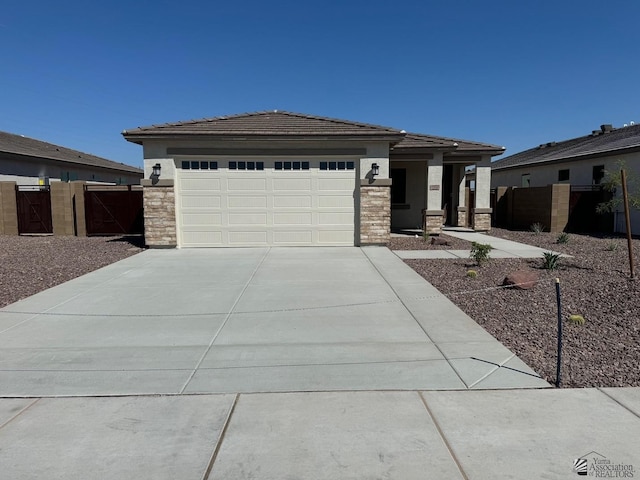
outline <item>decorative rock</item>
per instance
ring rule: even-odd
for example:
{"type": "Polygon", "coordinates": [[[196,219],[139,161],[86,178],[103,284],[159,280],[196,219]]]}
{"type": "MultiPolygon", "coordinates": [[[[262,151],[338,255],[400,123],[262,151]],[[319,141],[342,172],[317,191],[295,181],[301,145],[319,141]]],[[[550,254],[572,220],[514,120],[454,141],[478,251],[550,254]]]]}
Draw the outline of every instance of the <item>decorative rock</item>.
{"type": "Polygon", "coordinates": [[[437,237],[433,236],[435,237],[431,237],[431,245],[438,245],[445,246],[449,246],[449,242],[443,238],[437,237]]]}
{"type": "Polygon", "coordinates": [[[533,288],[537,282],[539,278],[535,272],[526,270],[521,270],[510,273],[506,276],[502,284],[506,286],[512,286],[513,288],[525,290],[533,288]]]}

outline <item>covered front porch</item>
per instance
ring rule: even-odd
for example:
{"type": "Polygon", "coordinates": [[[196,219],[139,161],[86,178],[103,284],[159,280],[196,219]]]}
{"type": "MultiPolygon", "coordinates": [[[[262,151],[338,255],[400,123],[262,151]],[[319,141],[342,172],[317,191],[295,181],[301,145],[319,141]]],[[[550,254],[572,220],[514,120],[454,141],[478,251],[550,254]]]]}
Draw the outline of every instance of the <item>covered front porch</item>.
{"type": "Polygon", "coordinates": [[[444,225],[463,227],[470,227],[477,231],[489,231],[491,227],[490,189],[491,183],[491,157],[504,153],[504,148],[492,145],[453,139],[423,135],[409,134],[401,142],[392,148],[390,155],[390,175],[392,179],[391,196],[391,226],[393,230],[414,229],[421,229],[430,234],[439,234],[444,225]],[[475,192],[471,196],[467,184],[467,172],[470,168],[474,170],[475,184],[475,192]]]}

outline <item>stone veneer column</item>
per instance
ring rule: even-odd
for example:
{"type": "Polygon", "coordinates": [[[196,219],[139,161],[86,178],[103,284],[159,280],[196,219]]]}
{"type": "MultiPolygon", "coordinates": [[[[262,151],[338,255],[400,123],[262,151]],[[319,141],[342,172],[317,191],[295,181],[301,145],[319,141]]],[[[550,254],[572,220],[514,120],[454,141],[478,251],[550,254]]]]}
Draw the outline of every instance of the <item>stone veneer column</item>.
{"type": "Polygon", "coordinates": [[[144,221],[145,241],[146,245],[151,248],[175,248],[177,243],[175,201],[174,180],[148,180],[146,179],[141,181],[143,188],[144,221]]]}
{"type": "Polygon", "coordinates": [[[378,180],[361,180],[360,195],[360,245],[385,245],[390,241],[391,219],[391,196],[390,191],[391,183],[391,179],[380,179],[378,180]]]}

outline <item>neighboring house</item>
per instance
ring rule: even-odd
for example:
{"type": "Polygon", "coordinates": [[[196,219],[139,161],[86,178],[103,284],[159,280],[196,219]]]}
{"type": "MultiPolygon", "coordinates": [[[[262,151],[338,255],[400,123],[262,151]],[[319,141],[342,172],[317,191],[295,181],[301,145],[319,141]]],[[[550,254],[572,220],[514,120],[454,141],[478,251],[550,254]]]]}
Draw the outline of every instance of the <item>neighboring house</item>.
{"type": "Polygon", "coordinates": [[[269,111],[142,127],[122,132],[125,139],[143,146],[144,162],[145,236],[149,246],[175,246],[184,247],[280,245],[359,245],[388,243],[391,228],[426,228],[428,232],[439,233],[443,223],[443,208],[448,223],[467,226],[467,216],[471,214],[476,230],[489,230],[491,211],[489,207],[491,157],[503,153],[503,148],[487,144],[416,134],[381,126],[281,111],[269,111]],[[473,212],[466,212],[464,167],[475,164],[478,178],[473,212]]]}
{"type": "Polygon", "coordinates": [[[49,143],[5,132],[0,132],[0,181],[13,181],[20,185],[47,185],[53,181],[66,181],[81,180],[93,182],[121,184],[139,184],[143,173],[141,169],[49,143]]]}
{"type": "MultiPolygon", "coordinates": [[[[640,175],[640,125],[633,124],[616,129],[609,125],[602,125],[599,130],[595,130],[589,135],[558,142],[549,142],[511,156],[499,159],[492,164],[492,186],[536,187],[559,183],[568,183],[575,187],[595,186],[600,185],[606,172],[619,169],[618,162],[623,161],[630,172],[640,175]]],[[[640,233],[640,212],[631,210],[632,233],[640,233]]],[[[616,232],[625,232],[624,217],[619,211],[615,216],[615,224],[614,228],[616,232]]]]}

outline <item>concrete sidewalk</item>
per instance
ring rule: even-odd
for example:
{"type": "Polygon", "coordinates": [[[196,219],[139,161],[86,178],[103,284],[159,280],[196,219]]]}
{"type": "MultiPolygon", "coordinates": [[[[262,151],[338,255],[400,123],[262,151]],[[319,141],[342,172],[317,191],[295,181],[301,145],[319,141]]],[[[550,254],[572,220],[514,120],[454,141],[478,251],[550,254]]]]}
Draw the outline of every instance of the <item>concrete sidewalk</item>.
{"type": "MultiPolygon", "coordinates": [[[[492,245],[492,249],[489,255],[493,258],[542,258],[543,254],[549,250],[521,243],[490,236],[490,235],[461,228],[452,229],[448,228],[443,231],[443,234],[471,242],[492,245]]],[[[470,254],[470,250],[398,250],[393,252],[399,257],[403,259],[468,259],[470,254]]],[[[560,254],[562,257],[567,255],[560,254]]]]}
{"type": "Polygon", "coordinates": [[[560,479],[575,478],[574,461],[584,457],[588,472],[600,468],[610,479],[638,477],[640,466],[640,388],[612,389],[392,392],[323,392],[297,393],[19,399],[0,399],[0,455],[3,478],[15,480],[45,478],[52,480],[134,478],[197,480],[208,479],[362,479],[383,478],[403,480],[422,479],[560,479]],[[626,471],[626,477],[614,475],[626,471]]]}

